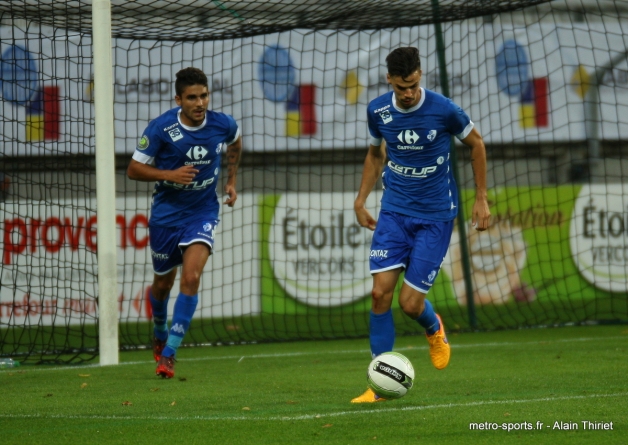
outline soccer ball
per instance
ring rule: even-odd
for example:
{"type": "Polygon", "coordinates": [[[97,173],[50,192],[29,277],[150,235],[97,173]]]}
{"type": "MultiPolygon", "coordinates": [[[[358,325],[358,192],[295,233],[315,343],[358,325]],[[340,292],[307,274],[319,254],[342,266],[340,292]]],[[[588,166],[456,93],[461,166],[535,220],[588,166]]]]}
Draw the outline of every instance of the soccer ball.
{"type": "Polygon", "coordinates": [[[415,375],[414,369],[410,361],[404,355],[394,352],[386,352],[373,359],[368,368],[367,375],[367,383],[370,389],[379,396],[388,399],[395,399],[403,397],[412,386],[415,375]]]}

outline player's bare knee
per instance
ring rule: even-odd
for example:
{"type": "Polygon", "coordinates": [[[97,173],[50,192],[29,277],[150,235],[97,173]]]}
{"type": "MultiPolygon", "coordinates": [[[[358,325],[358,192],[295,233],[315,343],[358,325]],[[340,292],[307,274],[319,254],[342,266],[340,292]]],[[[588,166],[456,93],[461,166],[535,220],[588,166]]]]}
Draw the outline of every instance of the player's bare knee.
{"type": "Polygon", "coordinates": [[[387,311],[390,307],[392,296],[392,292],[387,292],[377,287],[372,289],[372,309],[374,313],[382,313],[387,311]]]}
{"type": "Polygon", "coordinates": [[[372,291],[372,298],[373,302],[379,302],[383,300],[384,296],[385,293],[380,289],[378,288],[373,288],[372,291]]]}
{"type": "Polygon", "coordinates": [[[174,280],[166,279],[155,279],[152,285],[151,290],[153,297],[159,301],[162,301],[169,295],[174,283],[174,280]]]}
{"type": "Polygon", "coordinates": [[[400,300],[400,304],[401,308],[405,314],[414,319],[420,316],[424,309],[424,298],[414,298],[410,299],[400,300]]]}
{"type": "Polygon", "coordinates": [[[190,295],[196,294],[200,285],[200,280],[201,274],[194,271],[187,271],[181,275],[181,289],[183,293],[190,295]]]}

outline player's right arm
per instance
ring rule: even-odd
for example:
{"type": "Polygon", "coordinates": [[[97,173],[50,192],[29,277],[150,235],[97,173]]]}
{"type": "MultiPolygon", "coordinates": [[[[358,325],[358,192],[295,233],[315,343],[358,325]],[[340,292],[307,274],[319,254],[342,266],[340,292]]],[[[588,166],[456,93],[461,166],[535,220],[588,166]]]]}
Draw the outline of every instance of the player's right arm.
{"type": "Polygon", "coordinates": [[[185,165],[173,170],[158,168],[154,166],[155,160],[163,146],[163,142],[160,136],[160,132],[157,124],[158,120],[153,120],[148,126],[140,139],[127,169],[127,176],[133,180],[149,182],[160,181],[167,181],[178,184],[187,185],[191,183],[196,175],[199,171],[191,165],[185,165]]]}
{"type": "Polygon", "coordinates": [[[365,206],[366,200],[376,183],[382,172],[386,158],[385,143],[383,139],[379,146],[371,144],[364,163],[360,188],[356,199],[354,203],[354,209],[358,223],[363,227],[369,228],[370,230],[374,230],[376,225],[376,221],[368,211],[365,206]]]}
{"type": "Polygon", "coordinates": [[[191,183],[196,175],[198,174],[199,170],[190,165],[183,166],[175,170],[163,170],[150,165],[139,162],[132,158],[127,170],[127,176],[133,180],[150,182],[157,181],[161,181],[165,180],[174,183],[186,185],[191,183]]]}

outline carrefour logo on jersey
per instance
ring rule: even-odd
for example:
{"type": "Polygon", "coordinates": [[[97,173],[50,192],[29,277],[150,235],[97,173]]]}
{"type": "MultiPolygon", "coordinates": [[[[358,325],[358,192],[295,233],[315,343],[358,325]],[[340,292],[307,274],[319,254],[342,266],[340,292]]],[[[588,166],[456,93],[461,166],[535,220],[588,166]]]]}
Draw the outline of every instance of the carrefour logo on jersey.
{"type": "Polygon", "coordinates": [[[205,147],[201,146],[194,146],[190,148],[186,154],[188,158],[193,159],[191,160],[199,161],[201,160],[207,155],[208,151],[205,147]]]}
{"type": "Polygon", "coordinates": [[[424,146],[419,146],[413,145],[418,141],[420,137],[415,131],[410,129],[411,130],[404,130],[399,133],[397,137],[399,141],[408,145],[397,145],[397,148],[401,150],[422,150],[424,146]]]}
{"type": "Polygon", "coordinates": [[[409,144],[411,145],[418,141],[420,137],[419,136],[415,131],[410,129],[411,130],[405,130],[401,131],[398,135],[398,139],[403,143],[409,144]]]}

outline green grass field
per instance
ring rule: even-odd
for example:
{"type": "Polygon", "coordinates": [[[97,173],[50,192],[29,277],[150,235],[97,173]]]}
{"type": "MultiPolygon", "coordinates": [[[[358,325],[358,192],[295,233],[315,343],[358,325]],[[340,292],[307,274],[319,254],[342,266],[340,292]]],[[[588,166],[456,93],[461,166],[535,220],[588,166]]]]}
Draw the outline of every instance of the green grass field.
{"type": "Polygon", "coordinates": [[[559,444],[628,444],[628,325],[612,325],[451,334],[452,359],[446,371],[432,369],[424,337],[414,336],[398,337],[395,350],[410,358],[418,374],[413,388],[403,399],[370,405],[352,405],[348,401],[366,388],[365,370],[370,360],[368,339],[189,348],[180,350],[175,379],[163,380],[154,376],[155,365],[149,351],[120,353],[120,366],[24,366],[0,372],[0,441],[7,444],[305,444],[559,444]],[[471,430],[469,424],[489,422],[515,430],[471,430]],[[612,430],[584,429],[583,421],[612,423],[612,430]],[[579,429],[569,430],[554,428],[556,422],[579,429]]]}

